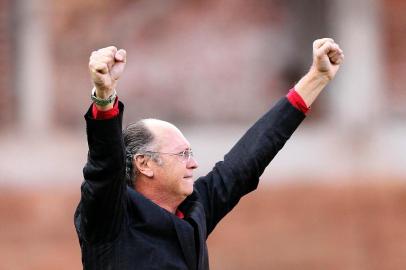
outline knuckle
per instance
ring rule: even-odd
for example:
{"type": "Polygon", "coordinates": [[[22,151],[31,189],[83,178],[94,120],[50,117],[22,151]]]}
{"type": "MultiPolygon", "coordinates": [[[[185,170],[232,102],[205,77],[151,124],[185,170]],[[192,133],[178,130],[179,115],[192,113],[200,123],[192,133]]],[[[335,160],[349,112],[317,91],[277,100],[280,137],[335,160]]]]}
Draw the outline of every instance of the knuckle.
{"type": "Polygon", "coordinates": [[[108,52],[109,51],[105,48],[101,48],[103,49],[100,49],[97,51],[97,55],[105,55],[107,51],[108,52]]]}
{"type": "Polygon", "coordinates": [[[93,60],[92,60],[90,61],[89,62],[89,68],[95,68],[97,66],[97,62],[93,60]]]}
{"type": "Polygon", "coordinates": [[[93,51],[90,55],[89,60],[91,60],[97,57],[97,52],[93,51]]]}
{"type": "Polygon", "coordinates": [[[104,69],[107,68],[107,64],[103,62],[101,63],[98,64],[98,65],[100,69],[104,69]]]}
{"type": "Polygon", "coordinates": [[[105,70],[107,67],[108,66],[104,63],[94,63],[91,67],[92,70],[94,71],[98,71],[105,70]]]}
{"type": "Polygon", "coordinates": [[[106,51],[101,52],[101,56],[104,56],[102,57],[106,60],[104,61],[109,61],[114,57],[114,53],[113,52],[109,50],[104,50],[106,51]]]}
{"type": "Polygon", "coordinates": [[[117,48],[114,46],[111,46],[107,47],[109,50],[113,52],[113,51],[117,51],[117,48]]]}
{"type": "Polygon", "coordinates": [[[114,54],[117,50],[118,49],[114,46],[109,46],[101,49],[104,54],[114,54]]]}
{"type": "Polygon", "coordinates": [[[110,60],[108,59],[110,58],[103,55],[101,55],[99,56],[95,59],[94,58],[95,62],[96,62],[104,64],[107,64],[110,60]]]}

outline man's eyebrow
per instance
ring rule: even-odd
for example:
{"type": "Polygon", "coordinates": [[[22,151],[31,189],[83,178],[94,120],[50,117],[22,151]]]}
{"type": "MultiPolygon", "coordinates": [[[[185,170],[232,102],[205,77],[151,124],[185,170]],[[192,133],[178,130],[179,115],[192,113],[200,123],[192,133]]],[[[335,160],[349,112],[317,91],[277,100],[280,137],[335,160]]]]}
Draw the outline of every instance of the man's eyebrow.
{"type": "Polygon", "coordinates": [[[175,151],[178,151],[178,153],[181,153],[188,150],[192,150],[191,147],[192,146],[187,145],[183,145],[182,148],[180,146],[174,149],[180,149],[175,151]]]}

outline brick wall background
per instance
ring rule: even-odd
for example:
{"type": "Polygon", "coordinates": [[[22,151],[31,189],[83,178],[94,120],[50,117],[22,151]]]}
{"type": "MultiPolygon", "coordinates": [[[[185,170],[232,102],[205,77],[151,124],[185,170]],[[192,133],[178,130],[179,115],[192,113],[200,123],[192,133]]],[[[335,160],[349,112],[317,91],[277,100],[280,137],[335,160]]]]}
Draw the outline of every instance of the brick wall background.
{"type": "Polygon", "coordinates": [[[402,12],[406,9],[406,4],[404,1],[396,0],[386,0],[384,3],[384,15],[382,19],[384,22],[384,36],[387,50],[385,52],[388,69],[388,85],[387,90],[391,104],[394,104],[393,112],[399,116],[405,115],[406,111],[404,104],[406,100],[406,93],[404,85],[406,84],[406,79],[403,72],[406,70],[406,53],[404,49],[406,45],[406,19],[402,12]]]}
{"type": "MultiPolygon", "coordinates": [[[[406,216],[404,210],[406,206],[406,185],[397,179],[374,179],[390,183],[363,185],[353,184],[323,185],[308,184],[296,185],[276,185],[272,187],[260,185],[259,190],[242,199],[240,203],[218,226],[208,240],[211,269],[235,270],[252,269],[265,270],[272,269],[289,270],[293,269],[316,270],[332,269],[339,270],[404,270],[406,263],[406,216]]],[[[66,190],[46,189],[34,192],[27,190],[3,189],[0,194],[0,217],[2,225],[0,231],[0,269],[22,270],[81,269],[80,252],[72,221],[74,210],[78,200],[79,188],[66,190]]]]}

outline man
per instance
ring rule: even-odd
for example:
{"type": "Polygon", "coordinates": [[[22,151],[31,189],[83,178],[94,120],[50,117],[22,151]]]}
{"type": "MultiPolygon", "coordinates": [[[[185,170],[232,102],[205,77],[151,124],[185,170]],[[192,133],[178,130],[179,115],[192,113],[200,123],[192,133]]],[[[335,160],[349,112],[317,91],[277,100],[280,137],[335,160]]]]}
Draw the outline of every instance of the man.
{"type": "Polygon", "coordinates": [[[82,261],[84,269],[115,269],[119,270],[134,269],[209,269],[206,239],[218,223],[238,202],[240,198],[257,187],[260,175],[305,117],[305,113],[322,90],[334,77],[344,57],[342,50],[332,39],[324,38],[313,42],[313,63],[309,71],[284,98],[254,124],[224,158],[216,164],[210,173],[194,181],[192,172],[199,166],[193,156],[190,144],[178,129],[170,123],[154,119],[146,119],[130,125],[122,132],[122,120],[124,105],[118,101],[115,90],[117,81],[124,70],[126,59],[126,52],[113,47],[104,48],[92,53],[89,63],[90,72],[94,85],[92,97],[93,103],[86,115],[88,143],[89,147],[88,160],[83,171],[85,180],[81,188],[81,200],[75,214],[75,223],[82,251],[82,261]]]}

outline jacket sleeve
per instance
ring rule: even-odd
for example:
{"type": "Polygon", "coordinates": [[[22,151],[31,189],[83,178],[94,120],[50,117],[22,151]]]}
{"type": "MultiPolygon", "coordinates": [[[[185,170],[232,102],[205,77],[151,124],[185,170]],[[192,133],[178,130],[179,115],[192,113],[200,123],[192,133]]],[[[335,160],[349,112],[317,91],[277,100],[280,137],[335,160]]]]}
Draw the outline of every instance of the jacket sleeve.
{"type": "Polygon", "coordinates": [[[213,230],[216,225],[238,202],[241,197],[250,192],[256,189],[261,175],[267,166],[290,137],[306,116],[292,105],[286,98],[282,98],[276,105],[256,122],[243,136],[229,152],[225,155],[224,160],[217,163],[209,174],[198,179],[195,184],[195,190],[200,197],[205,209],[207,230],[207,235],[213,230]]]}
{"type": "Polygon", "coordinates": [[[125,154],[124,145],[122,137],[122,118],[124,109],[124,105],[120,101],[119,108],[120,112],[118,116],[107,120],[97,120],[93,119],[91,109],[85,114],[87,138],[89,148],[87,162],[83,170],[84,181],[81,187],[81,201],[79,206],[80,212],[80,227],[85,240],[91,242],[100,242],[112,240],[117,236],[124,218],[125,196],[126,185],[125,178],[125,154]]]}

